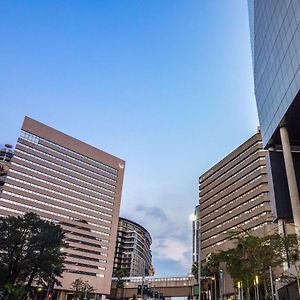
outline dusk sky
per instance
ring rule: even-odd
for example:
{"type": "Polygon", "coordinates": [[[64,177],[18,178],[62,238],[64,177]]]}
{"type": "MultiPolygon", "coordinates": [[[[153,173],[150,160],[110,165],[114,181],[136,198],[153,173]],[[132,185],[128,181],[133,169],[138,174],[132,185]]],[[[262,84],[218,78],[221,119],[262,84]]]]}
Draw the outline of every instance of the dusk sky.
{"type": "Polygon", "coordinates": [[[247,0],[144,0],[117,0],[113,1],[0,1],[0,73],[1,127],[0,144],[8,143],[15,144],[23,119],[26,115],[121,158],[126,161],[125,177],[121,208],[121,216],[134,220],[148,229],[153,239],[153,262],[157,276],[186,275],[191,269],[192,247],[192,231],[189,217],[198,201],[198,177],[256,132],[258,123],[254,95],[247,6],[247,0]]]}

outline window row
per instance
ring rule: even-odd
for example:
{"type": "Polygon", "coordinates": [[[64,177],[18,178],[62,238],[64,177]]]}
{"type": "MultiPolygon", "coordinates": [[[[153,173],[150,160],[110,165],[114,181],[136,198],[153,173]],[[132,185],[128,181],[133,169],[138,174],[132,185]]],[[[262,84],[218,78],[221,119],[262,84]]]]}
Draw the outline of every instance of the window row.
{"type": "MultiPolygon", "coordinates": [[[[202,209],[201,208],[202,212],[204,210],[212,207],[221,201],[223,201],[230,197],[231,197],[235,194],[244,189],[248,186],[262,178],[265,177],[265,174],[264,174],[256,177],[231,192],[230,192],[225,196],[220,198],[214,202],[202,209]]],[[[264,183],[260,183],[257,188],[260,187],[260,188],[264,185],[265,185],[264,183]]],[[[249,192],[255,190],[255,188],[254,188],[250,190],[249,191],[249,192]]],[[[201,199],[200,197],[200,201],[201,207],[203,204],[201,203],[201,199]]],[[[224,191],[220,191],[220,194],[224,193],[222,192],[224,191]]],[[[207,199],[211,201],[212,199],[213,198],[209,199],[207,199]]],[[[246,193],[242,194],[245,195],[246,193]]],[[[206,203],[207,201],[203,202],[206,203]]]]}
{"type": "MultiPolygon", "coordinates": [[[[48,192],[58,195],[80,202],[93,206],[98,208],[107,210],[112,211],[112,209],[92,202],[73,197],[67,194],[61,193],[51,189],[46,188],[42,186],[34,184],[33,183],[22,180],[9,176],[7,176],[7,179],[10,179],[32,187],[48,192]]],[[[112,216],[111,214],[105,213],[99,210],[90,210],[95,212],[108,217],[111,218],[112,216]]],[[[83,206],[77,206],[79,207],[86,208],[83,206]]]]}
{"type": "Polygon", "coordinates": [[[97,258],[93,257],[89,257],[75,254],[66,254],[67,257],[77,258],[79,259],[91,261],[97,262],[105,264],[107,263],[107,260],[97,258]]]}
{"type": "Polygon", "coordinates": [[[27,134],[33,137],[35,137],[48,144],[54,146],[67,152],[83,158],[87,160],[95,163],[101,166],[103,166],[107,168],[116,172],[118,171],[118,170],[108,165],[98,161],[86,156],[79,153],[71,150],[55,143],[49,141],[43,138],[37,137],[32,134],[28,133],[27,132],[22,130],[21,133],[21,137],[22,137],[27,134]]]}
{"type": "MultiPolygon", "coordinates": [[[[202,250],[204,250],[211,247],[215,247],[215,245],[219,246],[229,241],[227,236],[227,238],[224,239],[220,241],[215,244],[210,245],[203,247],[202,246],[202,250]]],[[[263,227],[263,226],[271,224],[273,222],[263,222],[263,223],[249,228],[246,230],[249,230],[253,231],[263,227]]],[[[238,225],[236,228],[239,229],[238,225]]],[[[238,235],[237,233],[236,235],[238,235]]],[[[232,236],[231,237],[232,239],[232,236]]]]}
{"type": "MultiPolygon", "coordinates": [[[[212,188],[203,194],[202,193],[202,197],[207,194],[215,190],[215,189],[219,189],[220,186],[223,185],[229,181],[233,178],[236,177],[247,169],[248,169],[255,164],[260,161],[265,161],[265,157],[260,157],[256,159],[249,164],[244,167],[236,173],[232,174],[231,176],[227,178],[223,181],[218,183],[214,188],[212,188]]],[[[244,176],[241,178],[245,178],[247,175],[248,177],[250,173],[249,173],[244,176]]],[[[266,166],[260,166],[259,169],[261,169],[265,167],[266,166]]],[[[255,172],[258,168],[257,168],[251,173],[255,172]]],[[[202,190],[207,188],[206,187],[200,190],[204,191],[202,190]]],[[[238,182],[237,180],[236,182],[238,182]]],[[[232,182],[231,184],[233,184],[232,182]]]]}
{"type": "MultiPolygon", "coordinates": [[[[246,211],[239,213],[241,214],[236,215],[233,217],[229,219],[228,219],[220,224],[222,226],[219,226],[218,228],[227,224],[235,220],[239,219],[243,216],[253,212],[254,211],[261,207],[263,207],[270,203],[268,202],[264,202],[262,203],[257,205],[246,211]]],[[[211,222],[212,223],[213,223],[220,219],[224,217],[224,215],[222,215],[220,216],[211,222]]],[[[208,232],[210,230],[204,231],[202,233],[202,227],[201,229],[201,233],[203,234],[208,232]]],[[[211,229],[216,229],[217,227],[218,226],[215,226],[211,229]]],[[[208,225],[210,223],[208,223],[203,226],[203,227],[208,225]]]]}
{"type": "MultiPolygon", "coordinates": [[[[74,235],[80,237],[81,237],[92,240],[92,242],[98,241],[102,242],[102,240],[101,238],[89,235],[80,233],[73,231],[67,230],[64,226],[64,232],[67,234],[72,235],[72,239],[74,235]]],[[[106,250],[108,250],[108,246],[104,246],[99,244],[92,244],[99,248],[106,250]]],[[[83,241],[81,240],[77,240],[78,243],[80,243],[83,241]]]]}
{"type": "Polygon", "coordinates": [[[52,152],[58,154],[67,158],[75,161],[79,163],[87,166],[93,169],[101,171],[105,173],[114,176],[112,177],[117,177],[117,175],[115,173],[109,172],[106,170],[102,168],[95,166],[84,161],[76,158],[72,156],[66,154],[62,152],[56,150],[51,147],[46,146],[43,144],[39,143],[38,146],[42,148],[52,152]]]}
{"type": "MultiPolygon", "coordinates": [[[[262,197],[267,194],[269,194],[266,192],[264,192],[260,194],[259,195],[252,198],[235,207],[231,208],[232,209],[228,211],[223,213],[231,213],[236,210],[241,208],[241,207],[245,206],[250,203],[262,197]]],[[[213,214],[215,214],[219,212],[219,211],[236,202],[238,202],[238,198],[237,197],[234,201],[230,201],[230,202],[224,205],[216,210],[215,210],[211,213],[201,218],[201,220],[205,219],[213,214]]],[[[207,222],[202,222],[202,225],[205,225],[219,218],[219,217],[215,218],[214,219],[207,222]]]]}
{"type": "MultiPolygon", "coordinates": [[[[68,212],[88,218],[98,220],[105,223],[111,224],[111,221],[109,221],[105,219],[84,213],[74,210],[59,206],[52,204],[48,202],[42,201],[24,196],[19,194],[17,194],[4,190],[2,193],[33,202],[41,205],[68,212]]],[[[42,196],[47,199],[50,199],[57,202],[61,203],[66,202],[52,197],[47,196],[31,191],[18,187],[7,184],[5,186],[9,186],[15,189],[27,192],[35,195],[42,196]]],[[[112,228],[104,225],[101,225],[101,229],[102,228],[109,230],[112,228]]],[[[70,203],[67,202],[68,206],[70,203]]],[[[82,208],[79,206],[78,206],[78,207],[82,208]]]]}
{"type": "Polygon", "coordinates": [[[70,261],[67,259],[63,262],[67,265],[73,265],[83,267],[94,269],[98,269],[104,271],[107,269],[104,267],[93,265],[77,262],[70,261]]]}
{"type": "MultiPolygon", "coordinates": [[[[65,167],[42,158],[31,154],[26,152],[19,149],[15,149],[15,155],[17,155],[17,153],[21,153],[36,160],[41,161],[50,165],[69,172],[75,175],[70,175],[61,171],[56,170],[45,166],[43,167],[52,171],[53,172],[60,174],[64,176],[83,183],[94,187],[98,189],[102,189],[103,191],[103,187],[100,186],[85,180],[79,178],[78,176],[82,176],[87,178],[91,178],[91,177],[81,173],[77,172],[65,167]]],[[[106,197],[110,198],[111,199],[115,199],[113,198],[115,197],[104,194],[102,194],[106,197]]],[[[17,156],[18,159],[24,159],[18,156],[17,156]]],[[[35,163],[31,161],[33,164],[35,163]]],[[[28,161],[28,159],[25,160],[28,161]]]]}
{"type": "MultiPolygon", "coordinates": [[[[6,187],[10,187],[14,190],[17,190],[25,192],[37,196],[42,200],[43,198],[51,200],[58,203],[65,204],[69,207],[74,207],[92,212],[96,214],[103,214],[106,216],[108,215],[106,214],[96,210],[92,209],[79,205],[66,201],[40,193],[14,185],[7,183],[5,185],[6,187]]],[[[87,217],[92,218],[98,219],[103,222],[110,224],[111,224],[111,221],[104,219],[100,217],[94,217],[93,215],[85,214],[79,212],[75,210],[64,208],[64,207],[51,204],[45,201],[41,201],[34,199],[34,201],[38,203],[42,203],[49,206],[55,207],[59,209],[71,212],[78,214],[81,214],[87,217]]],[[[110,227],[104,226],[103,228],[110,230],[110,227]]],[[[21,197],[22,196],[18,194],[15,194],[19,197],[21,197]]],[[[110,217],[111,219],[111,215],[109,215],[110,217]]]]}
{"type": "MultiPolygon", "coordinates": [[[[75,169],[79,169],[86,172],[96,176],[110,180],[112,180],[111,178],[98,173],[96,173],[80,166],[69,162],[69,161],[64,160],[59,158],[55,156],[39,150],[33,147],[27,146],[29,145],[21,144],[20,143],[18,144],[25,148],[36,153],[40,154],[53,159],[56,161],[61,162],[75,168],[75,169]]],[[[70,169],[74,172],[76,172],[82,175],[83,176],[87,176],[87,178],[90,178],[103,184],[111,186],[115,189],[115,185],[110,185],[104,181],[100,180],[96,177],[92,177],[88,175],[80,173],[79,172],[72,169],[70,169]]],[[[110,192],[110,193],[114,193],[115,192],[111,190],[103,187],[101,188],[110,192]]],[[[23,151],[21,150],[19,149],[19,151],[23,151]]]]}
{"type": "Polygon", "coordinates": [[[39,142],[39,137],[36,136],[25,131],[21,130],[20,138],[21,138],[30,142],[37,145],[39,142]]]}
{"type": "Polygon", "coordinates": [[[64,272],[69,273],[84,275],[89,276],[94,276],[102,278],[104,278],[104,274],[95,273],[83,271],[75,270],[67,269],[65,270],[64,271],[64,272]]]}
{"type": "MultiPolygon", "coordinates": [[[[202,183],[206,180],[211,176],[213,175],[216,176],[230,164],[234,165],[233,166],[233,168],[244,162],[246,160],[255,155],[259,150],[257,150],[253,153],[250,155],[246,157],[240,162],[238,164],[234,164],[234,160],[235,161],[242,156],[243,156],[248,152],[249,152],[258,146],[261,148],[262,148],[262,142],[260,142],[262,141],[256,142],[250,146],[244,151],[232,159],[219,169],[220,170],[214,171],[212,169],[211,173],[208,174],[208,177],[204,176],[204,179],[203,176],[200,178],[200,182],[202,182],[202,183]]],[[[231,171],[232,168],[231,168],[228,170],[223,174],[216,178],[216,179],[226,175],[227,172],[231,171]]]]}
{"type": "MultiPolygon", "coordinates": [[[[2,202],[19,206],[30,209],[30,210],[37,211],[52,215],[68,219],[72,218],[71,217],[52,211],[44,209],[39,208],[34,206],[28,205],[24,203],[21,203],[3,198],[3,195],[6,194],[12,194],[5,191],[2,192],[2,197],[0,198],[0,202],[2,202]]],[[[97,224],[89,222],[88,222],[88,224],[98,227],[102,228],[104,226],[102,225],[97,224]]],[[[98,233],[105,236],[110,236],[110,234],[103,232],[99,231],[98,233]]],[[[23,198],[19,195],[14,195],[20,198],[23,198]]],[[[2,208],[2,207],[0,208],[1,210],[2,208]]]]}
{"type": "MultiPolygon", "coordinates": [[[[54,176],[46,172],[41,172],[32,168],[29,168],[25,166],[14,161],[12,164],[22,168],[29,171],[52,179],[61,182],[70,186],[76,187],[80,189],[94,193],[104,197],[108,196],[102,193],[85,187],[66,180],[62,179],[57,176],[54,176]]],[[[107,204],[112,205],[114,204],[111,201],[100,199],[89,195],[78,191],[74,189],[67,188],[63,186],[55,184],[51,182],[47,181],[47,183],[53,186],[59,187],[59,188],[73,192],[77,194],[82,195],[107,204]]],[[[60,173],[54,170],[50,169],[39,164],[22,158],[18,158],[18,160],[20,160],[30,164],[31,165],[36,166],[46,171],[48,170],[56,173],[60,173]]],[[[12,169],[11,168],[10,172],[19,172],[12,169]]],[[[39,180],[43,182],[44,180],[40,179],[39,180]]]]}
{"type": "MultiPolygon", "coordinates": [[[[232,188],[232,186],[237,184],[242,181],[243,181],[247,178],[256,173],[258,173],[256,172],[265,168],[265,166],[260,166],[255,169],[251,171],[242,177],[231,184],[225,187],[219,191],[217,192],[213,195],[206,195],[207,198],[208,196],[207,200],[204,201],[203,204],[208,201],[213,199],[223,193],[227,190],[231,188],[232,188]]],[[[201,198],[205,196],[203,195],[202,195],[201,198]]]]}

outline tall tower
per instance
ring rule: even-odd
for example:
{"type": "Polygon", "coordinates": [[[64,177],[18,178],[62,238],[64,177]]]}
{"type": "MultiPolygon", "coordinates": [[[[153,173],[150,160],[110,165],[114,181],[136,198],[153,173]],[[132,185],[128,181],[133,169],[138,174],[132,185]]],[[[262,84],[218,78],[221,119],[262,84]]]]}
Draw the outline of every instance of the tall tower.
{"type": "Polygon", "coordinates": [[[254,77],[255,93],[258,113],[264,147],[270,150],[270,173],[276,173],[276,166],[279,164],[284,166],[280,171],[282,176],[280,181],[271,183],[278,190],[275,199],[275,205],[278,209],[278,219],[287,217],[285,212],[281,212],[282,207],[291,205],[292,217],[296,226],[296,233],[300,235],[300,204],[299,197],[300,175],[300,157],[299,153],[300,141],[300,124],[299,120],[300,110],[300,0],[278,0],[270,1],[248,0],[254,77]],[[283,183],[283,177],[288,191],[287,195],[279,192],[281,187],[277,185],[283,183]]]}
{"type": "Polygon", "coordinates": [[[32,119],[25,117],[20,136],[18,140],[0,199],[0,214],[18,216],[30,211],[36,213],[43,218],[61,225],[64,229],[68,245],[66,252],[65,270],[63,274],[61,292],[61,300],[71,289],[71,283],[78,278],[88,281],[98,295],[109,295],[111,282],[117,229],[125,162],[124,161],[45,125],[32,119]]]}

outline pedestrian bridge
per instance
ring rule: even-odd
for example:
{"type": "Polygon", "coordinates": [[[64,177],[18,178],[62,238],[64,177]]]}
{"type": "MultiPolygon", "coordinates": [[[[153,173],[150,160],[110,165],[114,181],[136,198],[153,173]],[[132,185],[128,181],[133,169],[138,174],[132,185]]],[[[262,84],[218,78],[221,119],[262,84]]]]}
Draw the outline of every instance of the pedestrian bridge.
{"type": "Polygon", "coordinates": [[[198,283],[197,282],[193,275],[174,277],[161,277],[161,278],[149,276],[149,277],[131,277],[123,277],[124,287],[121,292],[116,290],[117,277],[112,279],[112,287],[111,294],[112,298],[126,299],[131,298],[137,297],[137,290],[139,285],[143,285],[142,284],[144,280],[144,284],[151,288],[153,292],[163,293],[164,297],[188,297],[190,300],[193,296],[193,286],[198,283]]]}

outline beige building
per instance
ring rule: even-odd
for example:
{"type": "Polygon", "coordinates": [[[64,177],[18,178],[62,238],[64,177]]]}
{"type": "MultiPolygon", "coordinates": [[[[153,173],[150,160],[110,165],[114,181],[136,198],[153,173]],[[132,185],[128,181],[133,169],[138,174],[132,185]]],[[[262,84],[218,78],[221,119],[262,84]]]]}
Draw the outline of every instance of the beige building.
{"type": "MultiPolygon", "coordinates": [[[[266,152],[263,148],[260,133],[258,132],[206,172],[199,179],[199,196],[201,228],[201,260],[205,261],[209,254],[228,249],[233,246],[231,241],[227,240],[233,231],[251,230],[253,234],[262,235],[266,235],[274,232],[275,226],[272,221],[273,220],[270,203],[271,197],[269,189],[266,164],[266,152]]],[[[230,293],[225,285],[223,293],[230,293]]]]}
{"type": "Polygon", "coordinates": [[[0,198],[0,215],[19,215],[29,211],[35,212],[43,218],[53,221],[63,227],[66,233],[66,240],[69,245],[66,250],[65,272],[63,273],[61,299],[65,299],[66,294],[71,288],[71,283],[78,278],[86,280],[94,287],[99,299],[110,293],[111,282],[121,195],[125,162],[122,160],[27,117],[26,117],[16,146],[15,151],[0,198]]]}

